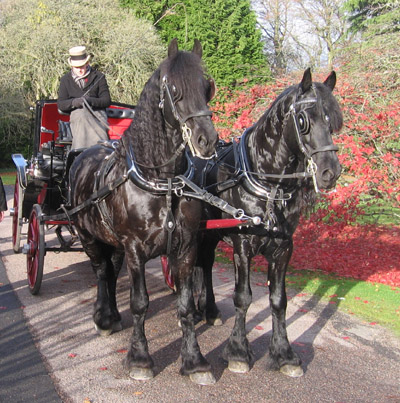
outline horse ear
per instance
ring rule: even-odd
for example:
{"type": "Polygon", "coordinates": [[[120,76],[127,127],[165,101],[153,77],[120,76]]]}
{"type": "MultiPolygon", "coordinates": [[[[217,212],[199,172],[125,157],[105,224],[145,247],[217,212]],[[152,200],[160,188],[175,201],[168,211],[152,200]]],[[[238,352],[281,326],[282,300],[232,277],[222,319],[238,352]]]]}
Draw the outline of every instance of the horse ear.
{"type": "Polygon", "coordinates": [[[325,84],[332,92],[336,84],[336,75],[335,71],[332,71],[329,76],[328,76],[324,82],[324,86],[325,84]]]}
{"type": "Polygon", "coordinates": [[[305,71],[301,82],[300,85],[301,88],[303,93],[307,92],[311,87],[312,85],[312,80],[311,69],[309,68],[308,67],[305,71]]]}
{"type": "Polygon", "coordinates": [[[199,40],[197,39],[194,40],[194,45],[192,51],[192,52],[196,54],[201,58],[202,58],[202,46],[199,40]]]}
{"type": "Polygon", "coordinates": [[[169,58],[173,58],[178,52],[178,43],[177,38],[174,38],[170,43],[168,49],[168,56],[169,58]]]}

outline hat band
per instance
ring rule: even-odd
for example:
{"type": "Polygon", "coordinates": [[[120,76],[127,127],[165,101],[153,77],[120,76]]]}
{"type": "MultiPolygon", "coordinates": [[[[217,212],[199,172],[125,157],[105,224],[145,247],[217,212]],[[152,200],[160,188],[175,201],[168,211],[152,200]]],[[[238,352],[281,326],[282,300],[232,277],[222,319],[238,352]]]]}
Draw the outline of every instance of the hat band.
{"type": "Polygon", "coordinates": [[[82,60],[84,60],[88,57],[87,56],[85,53],[84,55],[74,56],[70,56],[70,60],[78,61],[82,60]]]}

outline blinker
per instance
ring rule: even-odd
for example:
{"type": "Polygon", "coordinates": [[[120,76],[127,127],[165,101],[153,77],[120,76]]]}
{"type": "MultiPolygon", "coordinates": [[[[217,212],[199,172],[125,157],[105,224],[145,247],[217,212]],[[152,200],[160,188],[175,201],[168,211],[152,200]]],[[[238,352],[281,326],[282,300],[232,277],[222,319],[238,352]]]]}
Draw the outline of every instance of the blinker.
{"type": "Polygon", "coordinates": [[[302,110],[297,115],[297,119],[299,130],[301,135],[305,135],[309,134],[310,130],[310,121],[308,116],[307,113],[302,110]]]}

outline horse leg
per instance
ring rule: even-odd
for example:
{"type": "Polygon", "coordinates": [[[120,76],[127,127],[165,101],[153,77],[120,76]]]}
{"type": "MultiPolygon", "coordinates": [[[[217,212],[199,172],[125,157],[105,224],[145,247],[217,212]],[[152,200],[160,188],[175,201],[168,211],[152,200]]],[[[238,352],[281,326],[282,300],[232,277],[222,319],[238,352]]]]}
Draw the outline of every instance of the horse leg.
{"type": "Polygon", "coordinates": [[[153,368],[154,364],[148,350],[148,345],[144,328],[145,318],[149,304],[149,299],[145,279],[145,264],[135,257],[134,253],[127,251],[127,268],[131,283],[130,294],[130,309],[132,314],[133,324],[133,328],[129,350],[126,357],[123,362],[124,366],[129,372],[130,377],[136,380],[147,380],[154,377],[153,368]]]}
{"type": "Polygon", "coordinates": [[[279,370],[286,375],[293,377],[299,377],[303,375],[303,371],[300,365],[301,361],[291,347],[287,338],[286,323],[286,315],[287,299],[285,285],[285,278],[287,267],[291,257],[293,245],[291,240],[286,240],[278,247],[271,256],[266,257],[269,262],[268,276],[269,282],[270,300],[270,304],[272,316],[272,336],[269,348],[268,367],[271,369],[279,370]]]}
{"type": "Polygon", "coordinates": [[[122,266],[124,258],[124,251],[113,248],[111,253],[111,257],[107,263],[107,273],[108,279],[107,283],[108,287],[109,305],[113,319],[112,331],[115,332],[122,330],[121,317],[117,307],[116,296],[116,288],[118,276],[122,266]]]}
{"type": "Polygon", "coordinates": [[[94,239],[88,233],[87,237],[81,230],[80,238],[86,254],[89,256],[93,270],[97,279],[97,297],[94,306],[93,318],[97,332],[102,336],[108,336],[114,331],[121,330],[120,322],[121,318],[116,308],[115,293],[115,286],[119,270],[115,273],[111,264],[111,256],[113,252],[113,248],[94,239]]]}
{"type": "Polygon", "coordinates": [[[235,316],[235,323],[229,339],[228,343],[223,352],[223,357],[228,363],[228,367],[232,372],[243,373],[250,371],[250,363],[253,356],[246,334],[246,317],[248,308],[252,300],[252,294],[250,284],[250,276],[249,272],[251,259],[247,240],[243,239],[234,243],[235,289],[234,294],[235,316]]]}
{"type": "Polygon", "coordinates": [[[211,372],[211,366],[201,353],[197,340],[195,332],[195,312],[196,312],[193,294],[193,270],[195,258],[195,252],[192,251],[182,258],[177,259],[171,255],[172,268],[174,269],[174,277],[177,288],[177,297],[178,317],[180,318],[182,333],[182,340],[181,353],[182,363],[180,371],[181,375],[187,375],[195,383],[203,385],[215,384],[215,379],[211,372]]]}
{"type": "Polygon", "coordinates": [[[215,258],[215,249],[218,243],[218,240],[204,236],[200,244],[199,250],[202,252],[198,254],[196,266],[200,267],[203,272],[201,293],[198,302],[198,309],[202,316],[206,320],[209,325],[218,326],[222,325],[221,314],[215,302],[215,298],[213,290],[212,273],[212,269],[215,258]]]}

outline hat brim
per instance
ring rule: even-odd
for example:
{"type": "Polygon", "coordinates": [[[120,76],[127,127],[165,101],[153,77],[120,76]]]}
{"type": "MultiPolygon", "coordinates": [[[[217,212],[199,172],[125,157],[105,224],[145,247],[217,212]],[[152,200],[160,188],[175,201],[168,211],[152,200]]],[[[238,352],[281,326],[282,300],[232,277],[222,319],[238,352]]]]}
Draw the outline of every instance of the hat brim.
{"type": "Polygon", "coordinates": [[[85,59],[79,60],[71,60],[71,57],[68,58],[68,62],[71,67],[81,67],[85,65],[89,60],[90,59],[90,55],[88,55],[85,59]]]}

